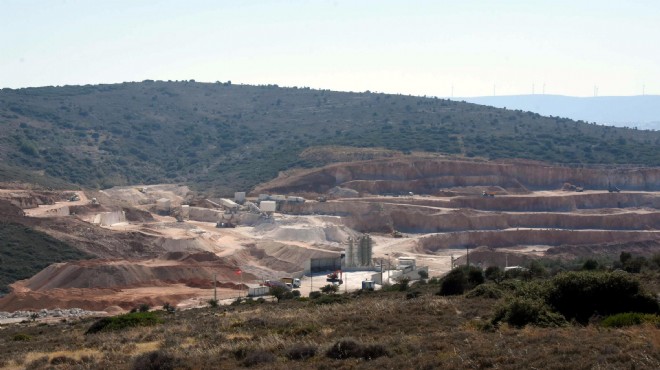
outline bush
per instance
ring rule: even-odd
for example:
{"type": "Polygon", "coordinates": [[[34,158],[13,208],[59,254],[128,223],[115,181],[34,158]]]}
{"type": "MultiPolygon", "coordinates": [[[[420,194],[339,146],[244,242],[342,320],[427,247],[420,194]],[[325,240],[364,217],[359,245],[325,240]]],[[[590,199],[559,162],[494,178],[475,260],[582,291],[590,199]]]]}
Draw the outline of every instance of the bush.
{"type": "Polygon", "coordinates": [[[406,299],[411,299],[418,298],[421,294],[421,292],[417,291],[411,291],[413,292],[408,292],[406,295],[406,299]]]}
{"type": "Polygon", "coordinates": [[[12,339],[14,341],[21,341],[26,342],[32,340],[32,337],[29,335],[22,333],[18,333],[14,335],[12,339]]]}
{"type": "Polygon", "coordinates": [[[87,330],[85,334],[92,334],[104,331],[113,331],[131,327],[146,326],[152,326],[163,322],[154,312],[135,312],[112,317],[103,318],[97,321],[87,330]]]}
{"type": "Polygon", "coordinates": [[[552,279],[547,298],[548,304],[568,319],[574,319],[581,323],[586,324],[591,316],[595,314],[608,315],[627,312],[654,313],[660,312],[660,308],[656,299],[643,294],[640,289],[639,282],[626,273],[616,272],[612,273],[584,271],[580,272],[571,272],[560,274],[552,279]]]}
{"type": "Polygon", "coordinates": [[[567,325],[567,323],[563,316],[551,311],[544,303],[543,301],[526,298],[514,298],[514,299],[498,308],[492,322],[496,324],[502,321],[514,327],[520,328],[530,324],[542,327],[555,327],[567,325]]]}
{"type": "Polygon", "coordinates": [[[407,291],[407,290],[409,286],[409,282],[410,280],[406,277],[404,277],[400,279],[397,285],[398,285],[398,290],[401,291],[407,291]]]}
{"type": "Polygon", "coordinates": [[[384,345],[377,344],[368,345],[363,347],[362,352],[362,357],[366,360],[371,360],[380,357],[389,355],[384,345]]]}
{"type": "Polygon", "coordinates": [[[480,297],[492,299],[499,299],[503,296],[503,292],[498,286],[491,284],[482,284],[473,289],[466,294],[466,297],[471,298],[480,297]]]}
{"type": "Polygon", "coordinates": [[[313,291],[309,293],[309,298],[314,300],[315,299],[320,298],[322,295],[322,293],[318,291],[313,291]]]}
{"type": "Polygon", "coordinates": [[[141,312],[148,312],[150,309],[150,305],[146,304],[142,304],[138,307],[138,311],[141,312]]]}
{"type": "Polygon", "coordinates": [[[135,360],[132,368],[135,370],[168,370],[181,367],[180,361],[174,357],[160,350],[142,354],[138,356],[135,360]]]}
{"type": "Polygon", "coordinates": [[[257,350],[247,354],[244,359],[242,363],[244,366],[249,367],[261,364],[270,363],[275,362],[276,356],[272,353],[267,351],[261,350],[257,350]]]}
{"type": "Polygon", "coordinates": [[[497,266],[489,266],[485,271],[484,275],[486,279],[491,280],[497,283],[501,282],[502,278],[503,279],[504,275],[503,271],[497,266]]]}
{"type": "Polygon", "coordinates": [[[326,353],[327,357],[335,359],[361,358],[367,360],[371,360],[380,357],[389,355],[386,349],[383,345],[377,344],[363,346],[352,339],[342,339],[334,344],[326,353]]]}
{"type": "Polygon", "coordinates": [[[613,315],[606,318],[602,321],[601,325],[605,327],[623,327],[635,325],[639,325],[646,322],[649,322],[656,325],[656,326],[660,326],[660,316],[652,314],[632,313],[621,313],[619,314],[613,315]]]}
{"type": "Polygon", "coordinates": [[[450,271],[445,277],[441,279],[441,290],[436,294],[445,296],[448,295],[458,295],[463,294],[465,290],[471,289],[478,285],[482,284],[484,280],[483,274],[480,268],[472,266],[460,266],[450,271]]]}
{"type": "Polygon", "coordinates": [[[362,346],[354,340],[350,339],[342,339],[334,344],[326,353],[327,357],[335,359],[362,358],[362,346]]]}
{"type": "Polygon", "coordinates": [[[418,271],[418,273],[419,277],[420,275],[420,279],[427,279],[428,277],[429,276],[427,271],[425,270],[422,270],[418,271]]]}
{"type": "Polygon", "coordinates": [[[322,293],[328,294],[332,294],[337,292],[339,288],[338,287],[337,285],[332,284],[328,284],[320,288],[322,293]]]}
{"type": "Polygon", "coordinates": [[[219,303],[217,299],[211,299],[207,301],[209,307],[213,308],[217,308],[219,305],[219,303]]]}
{"type": "Polygon", "coordinates": [[[308,346],[298,346],[289,349],[286,353],[286,357],[290,360],[305,360],[315,356],[317,351],[316,347],[308,346]]]}
{"type": "Polygon", "coordinates": [[[327,304],[342,303],[346,302],[348,298],[342,295],[323,295],[318,298],[313,300],[313,302],[320,305],[327,304]]]}

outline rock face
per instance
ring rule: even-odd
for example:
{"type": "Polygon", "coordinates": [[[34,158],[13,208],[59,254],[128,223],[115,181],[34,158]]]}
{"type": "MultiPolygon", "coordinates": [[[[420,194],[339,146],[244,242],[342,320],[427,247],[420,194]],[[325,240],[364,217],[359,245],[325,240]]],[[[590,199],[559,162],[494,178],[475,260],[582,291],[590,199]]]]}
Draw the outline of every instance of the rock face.
{"type": "Polygon", "coordinates": [[[625,190],[634,190],[655,191],[660,190],[660,168],[618,168],[614,169],[581,167],[566,167],[526,161],[506,162],[486,162],[463,160],[452,160],[437,158],[423,158],[411,156],[406,157],[337,164],[327,166],[322,168],[299,172],[291,176],[278,178],[255,189],[254,193],[292,193],[301,192],[324,193],[336,186],[353,189],[359,192],[374,194],[399,193],[436,194],[442,188],[485,186],[498,186],[512,191],[531,190],[550,190],[559,189],[567,182],[589,189],[607,190],[610,185],[625,190]]]}

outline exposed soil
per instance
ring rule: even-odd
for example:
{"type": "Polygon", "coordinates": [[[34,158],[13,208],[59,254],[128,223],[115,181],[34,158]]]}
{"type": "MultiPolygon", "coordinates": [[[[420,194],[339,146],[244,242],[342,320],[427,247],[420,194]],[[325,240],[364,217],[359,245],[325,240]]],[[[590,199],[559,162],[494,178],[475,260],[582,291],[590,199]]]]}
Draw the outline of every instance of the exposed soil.
{"type": "Polygon", "coordinates": [[[343,252],[348,238],[371,232],[375,265],[396,266],[398,256],[416,257],[418,265],[428,266],[431,275],[439,275],[451,269],[452,257],[461,260],[466,248],[479,248],[470,258],[484,265],[522,264],[529,258],[548,256],[568,258],[597,254],[613,256],[623,250],[649,255],[660,249],[660,170],[656,168],[627,168],[615,170],[555,167],[534,163],[500,163],[396,157],[293,172],[260,187],[256,192],[322,194],[329,190],[327,202],[286,203],[270,219],[246,212],[236,217],[221,210],[209,210],[202,196],[190,194],[188,188],[171,184],[114,188],[87,194],[78,191],[80,201],[66,202],[72,192],[0,189],[0,221],[18,223],[47,233],[98,258],[93,260],[53,264],[30,279],[13,284],[13,292],[0,300],[0,310],[77,307],[100,310],[110,306],[133,307],[143,302],[153,304],[204,301],[212,297],[213,275],[217,276],[223,299],[240,294],[243,284],[257,284],[262,280],[299,275],[309,258],[338,256],[343,252]],[[174,209],[182,204],[196,204],[194,216],[204,220],[179,222],[174,217],[156,213],[155,202],[163,197],[170,200],[174,209]],[[214,221],[228,217],[239,222],[237,228],[216,228],[214,221]],[[587,187],[584,193],[560,190],[565,182],[587,187]],[[623,192],[607,192],[608,182],[614,182],[623,192]],[[401,238],[391,236],[394,230],[401,232],[401,238]],[[495,196],[481,196],[485,190],[495,196]],[[347,193],[351,198],[336,198],[347,193]],[[91,204],[95,197],[101,204],[91,204]]]}

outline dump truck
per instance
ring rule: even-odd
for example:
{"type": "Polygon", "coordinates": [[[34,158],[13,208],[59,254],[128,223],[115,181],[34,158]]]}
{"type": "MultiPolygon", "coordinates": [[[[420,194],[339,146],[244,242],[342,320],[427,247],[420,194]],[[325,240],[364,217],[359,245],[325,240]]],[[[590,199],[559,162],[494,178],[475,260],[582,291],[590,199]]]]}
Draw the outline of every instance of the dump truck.
{"type": "Polygon", "coordinates": [[[292,290],[290,286],[287,286],[287,284],[280,281],[274,280],[267,280],[264,282],[264,286],[271,288],[272,287],[282,287],[288,290],[292,290]]]}
{"type": "Polygon", "coordinates": [[[290,285],[294,288],[299,288],[301,285],[301,280],[297,278],[289,277],[283,277],[285,278],[281,278],[280,281],[286,284],[292,284],[290,285]]]}

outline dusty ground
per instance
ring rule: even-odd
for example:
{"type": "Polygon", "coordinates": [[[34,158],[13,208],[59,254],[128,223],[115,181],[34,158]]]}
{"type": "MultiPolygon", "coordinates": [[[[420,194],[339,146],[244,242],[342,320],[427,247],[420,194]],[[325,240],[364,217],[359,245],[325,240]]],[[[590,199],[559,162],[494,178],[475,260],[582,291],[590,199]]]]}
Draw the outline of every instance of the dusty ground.
{"type": "MultiPolygon", "coordinates": [[[[457,186],[436,195],[389,196],[364,194],[360,197],[286,205],[269,219],[252,218],[250,222],[234,228],[217,229],[214,222],[191,221],[176,222],[176,218],[156,213],[155,201],[167,197],[175,207],[186,203],[204,204],[203,200],[193,197],[185,186],[157,185],[115,188],[87,194],[79,191],[80,201],[66,202],[63,193],[0,189],[0,197],[23,209],[25,216],[11,216],[20,222],[32,225],[99,257],[95,260],[51,266],[32,278],[14,285],[15,292],[0,300],[0,309],[35,309],[55,306],[100,309],[110,306],[126,308],[143,303],[158,305],[168,302],[188,307],[202,305],[213,296],[212,283],[215,275],[221,286],[217,297],[230,300],[246,293],[244,284],[258,284],[264,280],[298,275],[308,258],[335,256],[344,251],[348,238],[367,232],[373,238],[373,257],[376,265],[395,266],[398,257],[416,257],[418,265],[427,266],[432,277],[450,270],[452,258],[459,259],[470,249],[480,248],[480,263],[504,265],[505,258],[522,262],[517,256],[543,256],[561,249],[561,256],[589,255],[605,244],[609,253],[624,247],[649,253],[660,248],[660,191],[626,191],[611,194],[605,190],[590,190],[580,193],[544,189],[532,191],[519,187],[505,188],[506,181],[499,177],[496,185],[487,188],[474,185],[457,186]],[[99,225],[89,223],[102,212],[126,213],[127,218],[99,225]],[[481,188],[498,190],[495,197],[481,197],[481,188]],[[393,238],[392,230],[402,231],[403,237],[393,238]],[[101,205],[90,205],[92,196],[100,201],[101,205]]],[[[377,271],[348,274],[343,290],[359,289],[362,282],[377,271]]],[[[327,284],[324,275],[303,278],[301,293],[306,294],[327,284]]],[[[361,180],[357,188],[378,189],[378,179],[370,185],[361,180]]],[[[336,176],[347,176],[337,168],[336,176]]],[[[638,181],[635,186],[652,186],[638,181]]]]}

